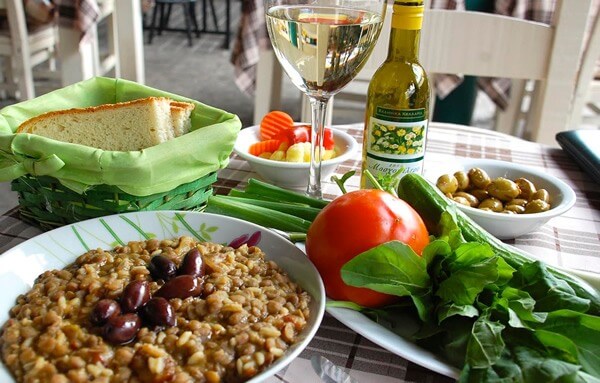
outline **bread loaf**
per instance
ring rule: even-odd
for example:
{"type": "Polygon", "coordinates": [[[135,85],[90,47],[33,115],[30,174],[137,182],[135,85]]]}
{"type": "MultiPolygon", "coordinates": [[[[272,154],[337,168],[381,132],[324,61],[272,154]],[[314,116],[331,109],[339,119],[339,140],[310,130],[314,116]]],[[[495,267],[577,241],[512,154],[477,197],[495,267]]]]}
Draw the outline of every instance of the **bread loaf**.
{"type": "Polygon", "coordinates": [[[49,112],[27,120],[19,126],[16,133],[28,133],[35,134],[61,141],[89,146],[104,150],[121,151],[134,151],[160,144],[176,136],[174,125],[177,125],[178,136],[185,131],[189,131],[189,116],[195,105],[187,103],[176,102],[164,97],[150,97],[131,101],[86,108],[81,108],[49,112]]]}
{"type": "Polygon", "coordinates": [[[188,133],[191,127],[191,121],[190,117],[195,105],[187,102],[183,102],[171,101],[171,117],[174,135],[176,138],[184,134],[188,133]]]}

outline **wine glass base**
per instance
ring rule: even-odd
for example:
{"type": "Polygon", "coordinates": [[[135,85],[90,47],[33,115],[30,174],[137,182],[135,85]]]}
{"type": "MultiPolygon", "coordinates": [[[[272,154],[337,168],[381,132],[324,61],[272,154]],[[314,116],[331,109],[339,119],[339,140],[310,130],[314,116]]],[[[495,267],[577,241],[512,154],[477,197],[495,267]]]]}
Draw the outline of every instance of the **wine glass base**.
{"type": "Polygon", "coordinates": [[[318,188],[311,187],[311,185],[310,184],[307,188],[306,193],[309,197],[315,198],[322,199],[323,193],[322,195],[322,191],[320,187],[318,188]]]}

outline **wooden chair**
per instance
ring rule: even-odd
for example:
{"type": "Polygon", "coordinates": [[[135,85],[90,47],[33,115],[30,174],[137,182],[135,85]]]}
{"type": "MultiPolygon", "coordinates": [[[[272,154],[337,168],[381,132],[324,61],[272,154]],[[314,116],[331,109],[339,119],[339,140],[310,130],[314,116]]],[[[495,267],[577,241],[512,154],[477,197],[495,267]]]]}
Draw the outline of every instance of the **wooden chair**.
{"type": "Polygon", "coordinates": [[[4,82],[0,85],[0,89],[11,94],[15,94],[16,98],[20,100],[27,100],[35,97],[34,82],[35,73],[47,78],[58,76],[55,66],[56,48],[58,39],[56,26],[52,24],[29,31],[27,27],[26,18],[22,0],[0,0],[0,8],[6,11],[9,26],[8,30],[0,31],[0,56],[2,56],[4,66],[2,73],[4,82]],[[33,71],[35,67],[45,62],[49,63],[48,70],[33,71]]]}
{"type": "Polygon", "coordinates": [[[115,77],[119,77],[120,73],[117,44],[117,28],[115,18],[115,0],[98,0],[100,14],[94,29],[93,33],[95,37],[93,41],[94,70],[96,75],[101,76],[106,75],[112,71],[115,77]],[[105,23],[106,28],[107,48],[107,52],[101,52],[99,48],[99,40],[98,25],[105,23]]]}
{"type": "MultiPolygon", "coordinates": [[[[527,138],[540,142],[556,145],[554,138],[555,133],[566,129],[571,105],[570,95],[574,93],[576,73],[590,0],[568,2],[559,0],[556,4],[555,19],[551,26],[539,23],[487,13],[427,9],[425,14],[421,42],[420,60],[429,74],[442,73],[509,78],[521,81],[536,80],[536,85],[527,115],[527,138]]],[[[366,65],[353,82],[337,95],[336,99],[344,98],[361,100],[363,109],[367,84],[376,69],[387,55],[391,9],[388,10],[384,27],[374,51],[366,65]]],[[[516,117],[520,109],[520,98],[513,97],[515,104],[509,107],[516,117]]],[[[267,77],[257,78],[257,87],[267,88],[263,81],[271,82],[267,77]]],[[[263,91],[263,100],[255,100],[260,103],[270,101],[263,91]]],[[[257,76],[265,76],[265,72],[258,71],[257,76]]],[[[303,112],[303,120],[309,116],[303,112]]],[[[509,125],[518,123],[512,120],[509,125]]],[[[309,108],[303,107],[304,112],[309,108]]]]}
{"type": "Polygon", "coordinates": [[[574,129],[579,128],[582,124],[589,125],[594,125],[600,128],[600,10],[597,10],[595,17],[591,26],[589,38],[582,58],[577,80],[577,84],[574,97],[572,115],[571,113],[570,127],[574,129]],[[587,106],[592,114],[584,115],[583,111],[587,106]]]}

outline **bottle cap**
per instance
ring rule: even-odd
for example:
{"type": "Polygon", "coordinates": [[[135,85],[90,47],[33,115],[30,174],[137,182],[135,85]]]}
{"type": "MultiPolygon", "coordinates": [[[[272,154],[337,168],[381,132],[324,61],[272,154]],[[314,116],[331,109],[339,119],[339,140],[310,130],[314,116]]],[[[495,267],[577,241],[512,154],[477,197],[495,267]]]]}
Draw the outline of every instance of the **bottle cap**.
{"type": "Polygon", "coordinates": [[[396,1],[393,6],[392,24],[392,28],[410,30],[420,30],[422,26],[424,7],[422,2],[404,2],[396,1]]]}

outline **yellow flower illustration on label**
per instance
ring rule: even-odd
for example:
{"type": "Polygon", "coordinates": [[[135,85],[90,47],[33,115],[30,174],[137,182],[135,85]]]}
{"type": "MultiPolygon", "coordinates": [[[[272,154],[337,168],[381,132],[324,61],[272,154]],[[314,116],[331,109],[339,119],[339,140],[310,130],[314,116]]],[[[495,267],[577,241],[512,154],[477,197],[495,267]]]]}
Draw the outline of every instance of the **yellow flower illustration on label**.
{"type": "Polygon", "coordinates": [[[424,141],[425,125],[405,128],[373,121],[370,127],[369,147],[370,151],[388,154],[417,154],[422,153],[424,149],[423,145],[424,141]]]}

